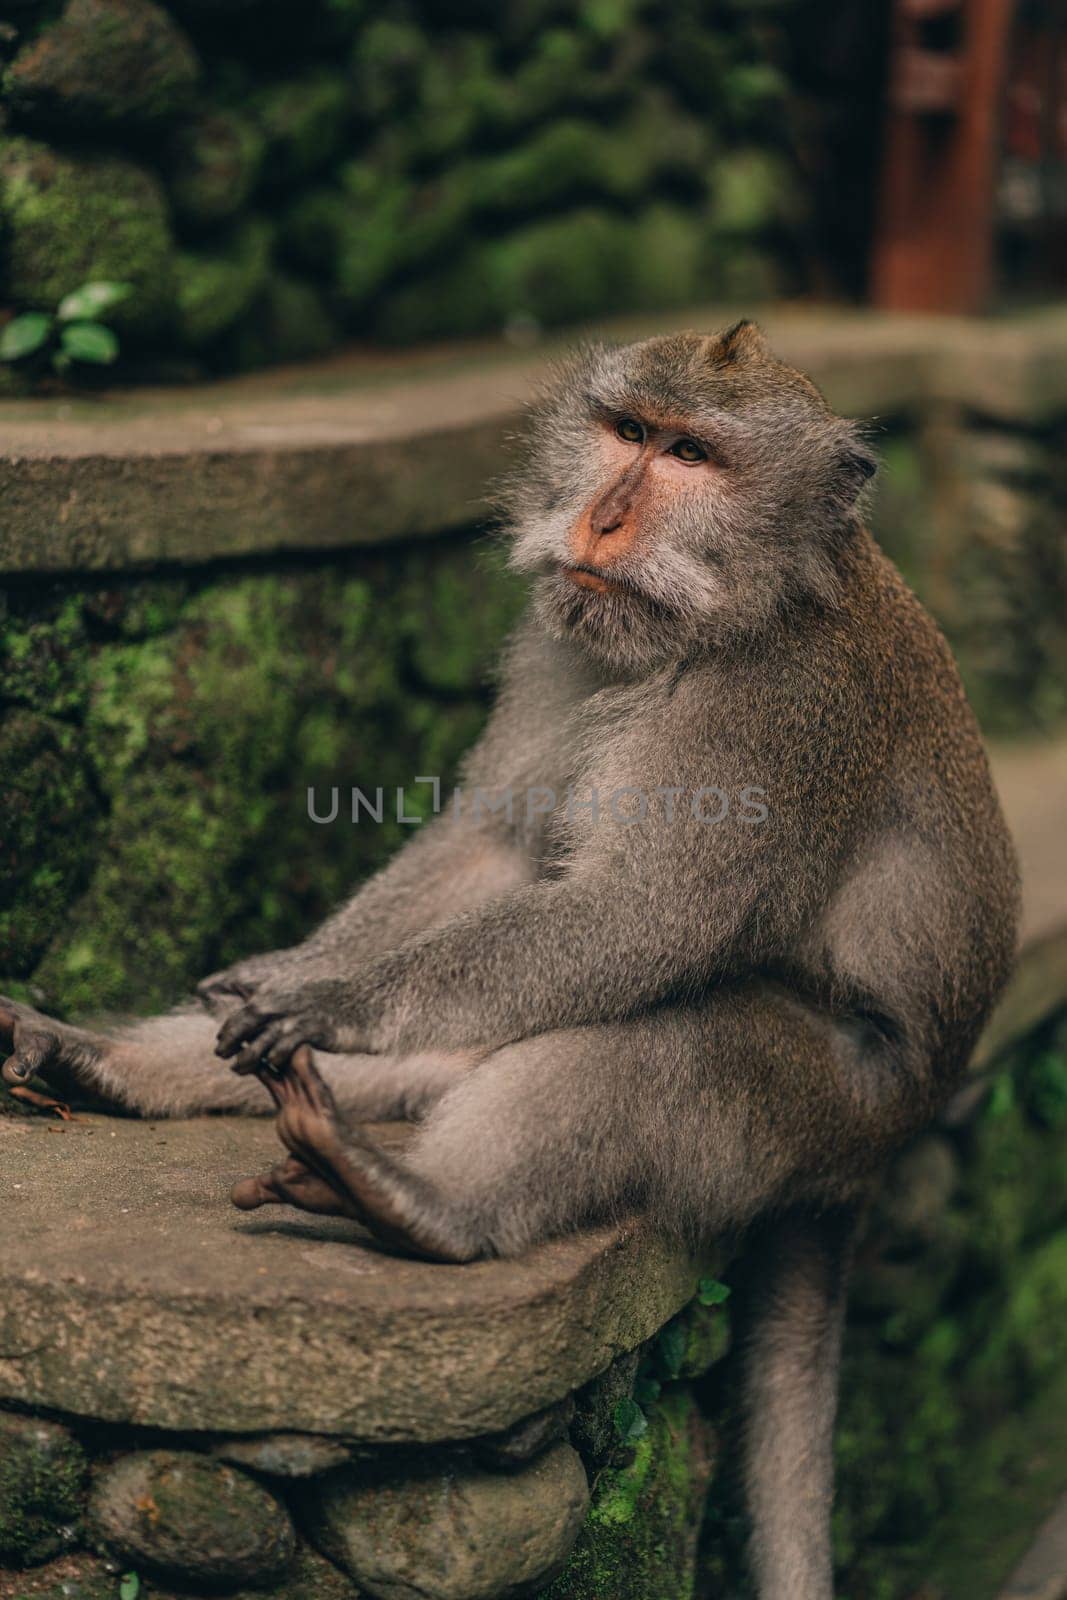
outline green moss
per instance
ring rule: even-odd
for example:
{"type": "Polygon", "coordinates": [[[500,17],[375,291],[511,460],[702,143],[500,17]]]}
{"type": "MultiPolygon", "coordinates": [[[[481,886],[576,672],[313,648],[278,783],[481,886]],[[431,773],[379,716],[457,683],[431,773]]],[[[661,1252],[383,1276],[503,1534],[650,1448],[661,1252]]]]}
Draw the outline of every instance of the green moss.
{"type": "Polygon", "coordinates": [[[351,66],[354,105],[365,123],[379,123],[394,118],[406,108],[416,104],[421,71],[432,49],[432,42],[421,28],[400,18],[382,17],[371,21],[360,33],[352,55],[351,66]]]}
{"type": "Polygon", "coordinates": [[[340,150],[350,112],[350,94],[342,74],[323,71],[277,83],[257,94],[248,108],[265,140],[264,177],[273,188],[300,182],[316,172],[340,150]]]}
{"type": "Polygon", "coordinates": [[[251,119],[231,110],[209,110],[183,123],[168,146],[169,192],[176,211],[184,220],[199,227],[230,219],[246,203],[254,188],[264,156],[265,138],[251,119]]]}
{"type": "Polygon", "coordinates": [[[323,355],[336,343],[338,322],[328,311],[325,297],[316,287],[304,280],[279,272],[272,272],[248,310],[230,330],[225,346],[225,364],[243,370],[276,362],[290,362],[323,355]]]}
{"type": "Polygon", "coordinates": [[[116,310],[112,319],[118,328],[138,333],[160,328],[166,322],[172,295],[172,248],[165,204],[158,182],[141,168],[113,157],[71,158],[25,138],[8,138],[0,151],[0,214],[6,242],[3,282],[7,294],[19,305],[53,309],[64,295],[88,280],[119,280],[132,283],[134,292],[116,310]]]}
{"type": "Polygon", "coordinates": [[[629,1465],[604,1469],[598,1477],[588,1517],[567,1569],[543,1594],[543,1600],[634,1600],[688,1600],[694,1593],[696,1536],[709,1471],[710,1453],[707,1429],[688,1390],[676,1387],[649,1409],[649,1430],[637,1443],[629,1465]]]}
{"type": "Polygon", "coordinates": [[[104,815],[88,762],[73,728],[17,709],[0,719],[0,877],[0,970],[26,976],[63,924],[71,902],[87,880],[104,815]]]}
{"type": "Polygon", "coordinates": [[[12,977],[32,978],[52,1005],[79,1014],[114,1008],[154,1009],[172,1002],[205,970],[255,949],[292,943],[412,832],[395,815],[395,788],[406,784],[408,813],[428,804],[431,791],[413,786],[416,774],[437,774],[447,786],[485,716],[484,671],[515,612],[516,594],[471,547],[462,544],[408,552],[404,559],[356,555],[301,572],[138,582],[26,603],[4,638],[11,680],[23,701],[0,725],[5,835],[19,846],[6,870],[1,967],[12,977]],[[319,828],[307,818],[306,789],[383,787],[389,799],[382,827],[363,819],[319,828]]]}
{"type": "Polygon", "coordinates": [[[16,1565],[32,1565],[50,1559],[76,1540],[80,1529],[86,1464],[83,1452],[64,1427],[32,1418],[0,1412],[0,1558],[16,1565]]]}
{"type": "MultiPolygon", "coordinates": [[[[21,1574],[14,1589],[6,1584],[3,1592],[6,1600],[118,1600],[118,1578],[110,1566],[95,1556],[78,1553],[65,1556],[21,1574]]],[[[156,1600],[156,1595],[142,1586],[140,1593],[144,1600],[156,1600]]],[[[0,1573],[0,1581],[11,1575],[0,1573]]]]}
{"type": "Polygon", "coordinates": [[[7,88],[13,105],[22,118],[51,125],[94,128],[117,124],[154,122],[173,117],[188,101],[199,74],[199,62],[191,43],[167,12],[150,0],[69,0],[60,18],[20,51],[8,74],[7,88]]]}
{"type": "Polygon", "coordinates": [[[0,674],[4,687],[4,699],[10,704],[22,704],[49,715],[66,718],[80,706],[84,697],[85,625],[81,596],[65,596],[32,610],[11,610],[0,633],[0,674]]]}
{"type": "Polygon", "coordinates": [[[180,252],[176,259],[176,323],[183,343],[195,349],[211,344],[249,310],[267,283],[270,261],[271,230],[260,218],[243,222],[222,245],[209,252],[180,252]]]}
{"type": "Polygon", "coordinates": [[[397,595],[397,611],[413,668],[424,686],[451,693],[476,692],[484,686],[498,642],[516,622],[526,595],[526,583],[507,572],[501,557],[485,548],[474,551],[467,563],[430,568],[416,557],[409,561],[406,577],[397,595]],[[471,639],[471,616],[482,618],[482,646],[471,639]]]}
{"type": "Polygon", "coordinates": [[[753,235],[766,231],[778,222],[788,219],[796,186],[780,158],[764,150],[753,149],[734,151],[719,158],[712,170],[710,183],[712,199],[711,221],[716,233],[753,235]]]}
{"type": "Polygon", "coordinates": [[[979,1399],[988,1398],[998,1404],[1006,1396],[1024,1397],[1067,1368],[1067,1229],[1037,1247],[1020,1262],[1005,1290],[990,1295],[986,1301],[987,1333],[965,1367],[965,1378],[979,1399]]]}
{"type": "Polygon", "coordinates": [[[660,1332],[654,1348],[654,1365],[658,1376],[665,1380],[700,1378],[727,1353],[730,1340],[729,1309],[724,1305],[705,1306],[694,1300],[660,1332]]]}

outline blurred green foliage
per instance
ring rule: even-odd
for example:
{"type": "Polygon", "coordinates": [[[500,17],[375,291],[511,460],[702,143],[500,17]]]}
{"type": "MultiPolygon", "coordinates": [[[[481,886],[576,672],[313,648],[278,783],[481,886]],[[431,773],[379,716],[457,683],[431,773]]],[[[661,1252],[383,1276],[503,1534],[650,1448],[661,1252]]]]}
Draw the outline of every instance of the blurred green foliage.
{"type": "Polygon", "coordinates": [[[68,0],[20,8],[1,85],[12,135],[0,153],[0,225],[7,237],[0,306],[18,312],[48,307],[90,275],[131,282],[122,353],[230,368],[323,351],[348,334],[396,341],[503,329],[525,339],[544,324],[744,293],[748,300],[783,288],[803,218],[802,187],[791,157],[780,17],[789,1],[755,5],[736,0],[533,0],[501,8],[467,0],[369,6],[346,0],[310,0],[298,9],[279,0],[212,7],[176,0],[68,0]]]}

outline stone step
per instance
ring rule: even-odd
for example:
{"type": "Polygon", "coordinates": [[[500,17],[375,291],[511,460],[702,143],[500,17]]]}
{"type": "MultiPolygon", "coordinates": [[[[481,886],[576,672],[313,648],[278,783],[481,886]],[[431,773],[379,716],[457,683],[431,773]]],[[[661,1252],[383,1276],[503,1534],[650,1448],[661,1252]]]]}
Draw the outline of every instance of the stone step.
{"type": "MultiPolygon", "coordinates": [[[[485,517],[488,483],[501,472],[503,439],[521,423],[521,409],[563,346],[550,339],[535,354],[520,355],[503,343],[482,342],[388,358],[356,353],[318,363],[189,389],[142,390],[95,399],[1,401],[0,412],[0,572],[110,570],[161,562],[197,563],[267,551],[323,550],[447,532],[485,517]]],[[[1056,308],[1002,320],[891,316],[846,309],[775,307],[761,319],[779,353],[813,375],[837,410],[879,419],[935,407],[961,409],[1032,429],[1067,412],[1067,314],[1056,308]]],[[[719,306],[614,322],[586,332],[629,339],[681,327],[722,328],[737,316],[736,309],[719,306]]]]}
{"type": "MultiPolygon", "coordinates": [[[[553,1242],[516,1261],[443,1266],[402,1259],[375,1246],[356,1223],[295,1214],[241,1215],[227,1201],[231,1182],[278,1159],[277,1140],[269,1121],[207,1118],[152,1124],[83,1113],[72,1123],[0,1118],[0,1190],[7,1200],[0,1284],[0,1397],[85,1415],[170,1429],[252,1433],[295,1430],[376,1442],[462,1439],[496,1431],[564,1396],[655,1332],[691,1298],[701,1269],[638,1221],[553,1242]]],[[[390,1142],[404,1138],[403,1130],[385,1129],[390,1142]]]]}

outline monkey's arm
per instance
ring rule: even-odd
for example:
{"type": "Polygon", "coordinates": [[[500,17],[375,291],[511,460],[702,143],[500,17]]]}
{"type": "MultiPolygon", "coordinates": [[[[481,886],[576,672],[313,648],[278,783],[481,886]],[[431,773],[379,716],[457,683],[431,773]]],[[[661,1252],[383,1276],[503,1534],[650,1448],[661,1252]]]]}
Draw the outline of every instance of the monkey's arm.
{"type": "Polygon", "coordinates": [[[523,797],[531,790],[556,782],[557,769],[567,764],[558,747],[573,704],[591,689],[580,663],[568,658],[561,669],[558,649],[549,647],[539,629],[528,624],[518,632],[506,655],[499,697],[483,732],[464,762],[462,777],[463,802],[458,812],[450,799],[441,814],[420,828],[407,845],[299,947],[252,957],[204,980],[199,993],[210,1004],[248,998],[262,990],[348,975],[401,944],[407,938],[534,879],[536,846],[523,824],[523,797]],[[516,813],[512,818],[483,804],[477,797],[509,791],[515,798],[516,813]]]}
{"type": "Polygon", "coordinates": [[[313,983],[298,991],[267,991],[224,1023],[218,1049],[248,1067],[261,1053],[280,1064],[301,1041],[329,1049],[382,1051],[493,1046],[554,1029],[625,1016],[666,996],[753,968],[779,956],[825,897],[866,796],[860,774],[849,770],[848,745],[822,736],[817,747],[810,736],[760,751],[740,745],[687,765],[682,744],[668,739],[668,752],[622,751],[620,768],[602,773],[600,789],[609,794],[648,770],[679,777],[687,795],[708,781],[709,770],[729,794],[751,785],[766,789],[769,816],[762,824],[731,817],[719,824],[698,822],[687,807],[670,822],[662,804],[638,824],[604,819],[589,829],[564,877],[527,884],[407,941],[346,981],[313,983]]]}
{"type": "Polygon", "coordinates": [[[265,987],[341,976],[367,964],[421,930],[439,925],[461,912],[532,880],[535,872],[526,842],[504,816],[478,804],[477,787],[484,764],[483,747],[494,737],[492,723],[469,759],[467,784],[474,788],[458,809],[450,800],[442,813],[422,825],[402,850],[301,944],[291,948],[253,956],[204,979],[197,987],[201,998],[210,1005],[252,995],[265,987]]]}

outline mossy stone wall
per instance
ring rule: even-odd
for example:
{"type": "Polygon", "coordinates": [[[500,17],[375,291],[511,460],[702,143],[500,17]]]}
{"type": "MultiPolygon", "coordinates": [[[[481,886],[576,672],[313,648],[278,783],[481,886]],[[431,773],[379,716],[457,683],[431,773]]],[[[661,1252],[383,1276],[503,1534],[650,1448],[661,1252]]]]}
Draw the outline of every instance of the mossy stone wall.
{"type": "Polygon", "coordinates": [[[416,775],[451,776],[486,715],[489,664],[521,601],[521,592],[486,545],[460,540],[371,555],[108,583],[107,587],[35,582],[6,589],[0,643],[0,973],[10,988],[29,982],[63,1012],[166,1005],[211,967],[251,950],[293,943],[417,825],[397,821],[396,786],[406,786],[404,816],[425,815],[432,796],[416,775]],[[384,822],[351,824],[347,789],[385,790],[384,822]],[[308,816],[306,788],[316,786],[321,814],[334,784],[345,796],[337,823],[317,826],[308,816]]]}
{"type": "MultiPolygon", "coordinates": [[[[293,942],[399,844],[413,825],[397,821],[395,789],[406,784],[406,814],[424,812],[431,795],[417,774],[451,778],[488,710],[490,668],[524,593],[493,546],[475,537],[397,544],[378,552],[236,562],[150,578],[9,580],[0,597],[0,977],[10,988],[31,982],[48,1005],[71,1013],[168,1005],[202,974],[240,955],[293,942]],[[384,824],[347,821],[350,786],[386,791],[384,824]],[[307,817],[306,790],[313,785],[327,808],[332,785],[341,788],[339,821],[319,827],[307,817]]],[[[875,531],[946,629],[983,726],[990,735],[1011,736],[1054,728],[1067,714],[1067,635],[1060,599],[1067,585],[1062,520],[1067,501],[1061,428],[1029,433],[956,428],[950,473],[930,461],[929,430],[900,421],[880,441],[885,462],[874,512],[875,531]]]]}
{"type": "Polygon", "coordinates": [[[87,278],[128,280],[136,290],[116,316],[125,355],[229,369],[320,353],[352,332],[395,341],[506,328],[522,339],[543,324],[741,294],[749,301],[789,285],[804,192],[789,148],[778,6],[726,0],[531,0],[502,8],[474,0],[372,7],[357,0],[257,0],[209,7],[192,0],[76,0],[19,4],[0,38],[6,138],[0,144],[0,224],[5,242],[0,309],[48,308],[87,278]]]}

